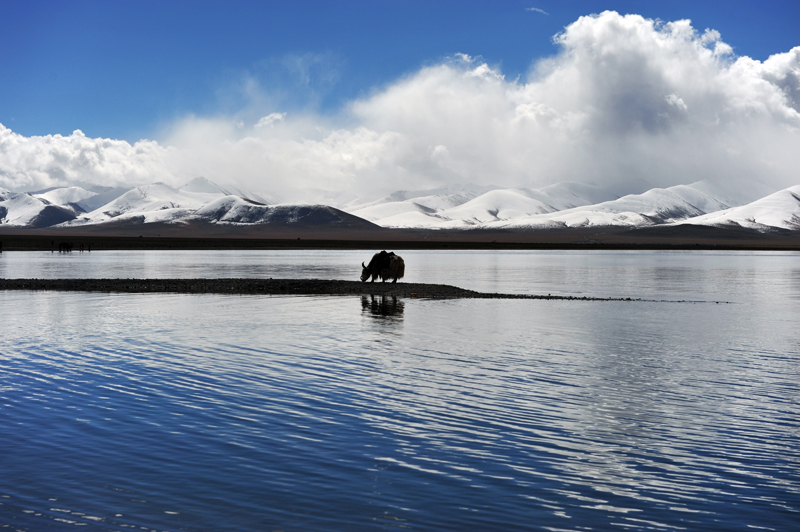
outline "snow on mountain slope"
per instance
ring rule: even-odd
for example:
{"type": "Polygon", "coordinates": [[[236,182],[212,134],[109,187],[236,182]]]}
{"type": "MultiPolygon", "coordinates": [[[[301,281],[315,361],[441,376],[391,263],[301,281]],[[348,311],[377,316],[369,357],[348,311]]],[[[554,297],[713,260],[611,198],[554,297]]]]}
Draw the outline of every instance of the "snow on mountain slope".
{"type": "MultiPolygon", "coordinates": [[[[350,213],[387,227],[404,228],[439,228],[443,229],[474,228],[487,223],[517,219],[537,214],[554,212],[556,208],[540,200],[530,197],[532,190],[494,189],[455,206],[448,206],[451,197],[430,196],[418,197],[411,200],[383,203],[353,211],[350,213]]],[[[543,193],[539,197],[547,197],[543,193]]],[[[565,203],[553,201],[558,204],[565,203]]]]}
{"type": "Polygon", "coordinates": [[[97,193],[89,191],[78,186],[74,187],[56,188],[43,193],[33,194],[33,196],[38,198],[43,199],[52,204],[65,206],[71,204],[76,204],[97,195],[97,193]]]}
{"type": "Polygon", "coordinates": [[[109,203],[69,223],[71,225],[97,224],[113,220],[117,222],[137,220],[146,223],[176,221],[191,214],[204,205],[224,195],[220,193],[188,192],[160,183],[137,187],[120,196],[109,203]]]}
{"type": "Polygon", "coordinates": [[[770,195],[746,204],[741,202],[764,188],[758,183],[740,187],[704,181],[618,197],[611,190],[577,183],[561,183],[538,189],[504,189],[488,186],[447,187],[428,191],[400,191],[350,209],[348,214],[335,208],[322,205],[266,205],[251,194],[237,194],[204,178],[196,178],[179,189],[160,183],[128,189],[103,188],[91,191],[81,187],[58,188],[34,193],[19,193],[0,189],[0,224],[26,227],[71,226],[112,222],[118,223],[185,222],[192,220],[223,224],[367,224],[371,222],[385,227],[447,229],[491,228],[498,229],[555,228],[598,226],[645,226],[686,223],[721,226],[740,226],[762,231],[777,229],[800,230],[800,185],[770,195]],[[82,215],[77,213],[88,206],[95,207],[82,215]]]}
{"type": "MultiPolygon", "coordinates": [[[[431,201],[438,196],[426,196],[397,201],[379,202],[349,212],[385,227],[410,228],[452,228],[499,227],[510,228],[543,227],[548,228],[621,225],[632,226],[662,224],[730,207],[709,193],[699,190],[691,185],[680,185],[666,189],[652,189],[641,194],[633,194],[618,198],[611,192],[595,186],[576,183],[560,183],[541,189],[493,189],[456,206],[448,206],[446,201],[431,201]]],[[[713,187],[706,186],[706,190],[713,191],[713,187]]],[[[397,198],[405,197],[398,193],[397,198]]]]}
{"type": "Polygon", "coordinates": [[[324,205],[262,205],[237,196],[226,196],[215,200],[195,211],[191,218],[213,223],[228,224],[267,224],[276,223],[286,225],[337,225],[342,224],[372,226],[369,222],[355,217],[343,211],[324,205]]]}
{"type": "Polygon", "coordinates": [[[572,228],[599,226],[648,226],[653,224],[652,220],[641,214],[630,211],[616,212],[590,209],[579,207],[553,213],[526,217],[512,221],[496,222],[484,225],[485,228],[506,229],[532,229],[539,228],[543,229],[572,228]]]}
{"type": "Polygon", "coordinates": [[[529,197],[551,206],[556,210],[562,210],[587,205],[594,204],[617,199],[619,196],[614,194],[610,191],[597,186],[571,182],[561,182],[539,189],[519,189],[519,191],[529,197]]]}
{"type": "MultiPolygon", "coordinates": [[[[452,194],[436,194],[424,196],[417,196],[412,199],[384,202],[376,202],[369,206],[348,211],[352,214],[386,227],[405,228],[450,228],[469,227],[481,222],[498,219],[490,213],[494,210],[502,210],[495,205],[503,203],[498,197],[493,201],[488,198],[483,202],[473,203],[486,196],[490,196],[497,192],[502,196],[515,196],[515,198],[506,197],[508,204],[519,204],[534,201],[512,191],[493,190],[477,197],[468,192],[460,192],[452,194]],[[448,214],[455,209],[455,215],[448,214]]],[[[394,198],[404,197],[406,193],[395,193],[394,198]]]]}
{"type": "Polygon", "coordinates": [[[744,205],[765,197],[777,191],[776,190],[756,181],[730,183],[707,180],[697,182],[693,183],[688,186],[700,192],[713,197],[729,207],[735,207],[744,205]]]}
{"type": "Polygon", "coordinates": [[[262,223],[269,216],[270,210],[268,206],[252,202],[237,196],[230,195],[214,200],[203,206],[194,212],[193,218],[214,222],[229,223],[262,223]]]}
{"type": "Polygon", "coordinates": [[[105,205],[131,190],[131,188],[119,187],[97,187],[96,194],[95,195],[76,202],[76,205],[81,208],[84,212],[91,212],[105,205]]]}
{"type": "Polygon", "coordinates": [[[25,193],[14,193],[3,189],[0,193],[0,219],[4,225],[28,225],[33,218],[39,214],[42,209],[46,204],[37,198],[25,193]]]}
{"type": "Polygon", "coordinates": [[[486,192],[501,188],[494,186],[487,186],[469,184],[455,187],[452,186],[426,190],[408,191],[396,191],[378,199],[365,202],[361,202],[357,200],[351,200],[342,208],[352,213],[366,208],[383,204],[408,202],[410,201],[434,209],[443,209],[460,205],[486,192]]]}
{"type": "Polygon", "coordinates": [[[423,196],[419,196],[408,200],[431,211],[435,211],[444,210],[458,206],[470,201],[475,197],[472,193],[466,193],[446,194],[438,194],[423,196]]]}
{"type": "Polygon", "coordinates": [[[204,177],[197,177],[186,184],[180,187],[180,190],[198,193],[225,194],[225,191],[220,186],[204,177]]]}
{"type": "Polygon", "coordinates": [[[350,213],[387,227],[422,228],[472,228],[484,223],[506,220],[588,204],[590,200],[583,197],[613,199],[614,197],[596,187],[574,183],[563,183],[538,190],[524,189],[502,189],[498,187],[470,185],[462,189],[454,187],[414,192],[400,191],[375,201],[347,209],[350,213]]]}
{"type": "Polygon", "coordinates": [[[436,217],[436,210],[409,200],[378,204],[350,212],[353,215],[385,227],[405,227],[405,228],[438,226],[448,219],[436,217]]]}
{"type": "Polygon", "coordinates": [[[479,224],[504,220],[511,220],[533,215],[554,212],[556,208],[537,199],[534,199],[515,190],[493,190],[459,206],[444,210],[440,214],[448,219],[461,221],[467,224],[479,224]]]}
{"type": "Polygon", "coordinates": [[[25,226],[34,228],[45,227],[74,219],[76,215],[75,211],[69,208],[51,204],[45,200],[38,198],[26,193],[16,193],[0,188],[0,225],[17,226],[25,226]]]}
{"type": "Polygon", "coordinates": [[[251,191],[244,191],[232,186],[221,186],[211,181],[204,177],[197,177],[179,188],[182,190],[188,192],[220,194],[227,196],[233,195],[252,200],[261,203],[270,204],[278,202],[274,198],[270,198],[265,195],[259,193],[255,193],[251,191]]]}
{"type": "MultiPolygon", "coordinates": [[[[677,192],[671,188],[667,189],[656,188],[637,195],[628,195],[613,201],[605,202],[595,205],[582,207],[582,209],[613,213],[622,213],[631,212],[640,214],[652,219],[654,223],[663,223],[705,213],[706,212],[685,200],[684,196],[693,197],[698,200],[702,197],[701,193],[691,194],[690,190],[681,188],[677,192]]],[[[713,200],[709,197],[708,202],[713,200]]]]}
{"type": "Polygon", "coordinates": [[[800,230],[800,184],[774,193],[748,204],[710,213],[678,222],[676,225],[684,224],[707,225],[720,227],[731,226],[739,226],[763,232],[775,229],[800,230]]]}
{"type": "Polygon", "coordinates": [[[411,213],[421,213],[425,215],[431,214],[436,211],[415,203],[412,201],[398,201],[400,202],[385,203],[364,208],[354,211],[350,211],[351,214],[372,221],[378,222],[399,215],[411,213]]]}
{"type": "Polygon", "coordinates": [[[706,208],[726,207],[721,202],[689,186],[680,185],[666,189],[652,189],[642,194],[628,195],[618,199],[545,214],[530,216],[503,223],[493,223],[492,227],[515,228],[526,228],[541,227],[545,228],[601,226],[646,226],[671,222],[705,214],[705,210],[696,205],[701,205],[706,208]]]}
{"type": "Polygon", "coordinates": [[[716,191],[712,192],[704,192],[700,190],[693,185],[678,185],[666,189],[675,194],[687,203],[695,207],[704,213],[708,213],[726,209],[732,206],[730,199],[725,202],[718,199],[719,195],[716,191]]]}
{"type": "MultiPolygon", "coordinates": [[[[466,225],[462,222],[456,222],[441,216],[434,212],[427,212],[419,208],[415,208],[404,212],[397,212],[388,216],[383,216],[378,220],[372,220],[357,213],[350,213],[356,216],[363,218],[383,227],[398,228],[434,228],[438,229],[449,228],[462,228],[466,225]]],[[[403,205],[394,205],[395,209],[399,210],[403,205]]]]}
{"type": "Polygon", "coordinates": [[[178,189],[161,183],[133,188],[105,205],[62,225],[67,226],[93,225],[107,223],[184,223],[192,221],[227,224],[292,224],[298,226],[336,225],[352,227],[374,227],[370,223],[328,206],[320,205],[266,205],[248,198],[223,194],[222,188],[206,180],[195,181],[186,187],[192,190],[178,189]]]}

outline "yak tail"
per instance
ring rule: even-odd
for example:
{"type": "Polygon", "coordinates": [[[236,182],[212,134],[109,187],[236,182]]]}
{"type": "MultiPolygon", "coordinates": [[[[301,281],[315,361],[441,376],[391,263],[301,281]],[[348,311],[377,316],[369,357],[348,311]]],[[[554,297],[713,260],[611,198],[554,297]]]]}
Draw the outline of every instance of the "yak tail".
{"type": "Polygon", "coordinates": [[[403,259],[398,256],[392,256],[389,263],[388,267],[384,269],[380,272],[380,276],[383,282],[390,279],[392,279],[394,283],[397,279],[404,277],[405,265],[403,259]]]}
{"type": "Polygon", "coordinates": [[[390,277],[394,279],[399,279],[404,277],[405,266],[404,261],[400,256],[396,256],[391,259],[390,265],[390,277]]]}

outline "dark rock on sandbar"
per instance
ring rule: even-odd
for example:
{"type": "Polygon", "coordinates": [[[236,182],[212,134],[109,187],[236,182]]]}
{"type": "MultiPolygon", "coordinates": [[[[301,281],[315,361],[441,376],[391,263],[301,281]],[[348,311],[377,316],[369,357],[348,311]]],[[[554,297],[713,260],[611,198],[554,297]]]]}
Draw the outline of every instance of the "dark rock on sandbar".
{"type": "Polygon", "coordinates": [[[275,295],[384,295],[411,298],[455,299],[453,298],[588,300],[600,301],[619,300],[632,300],[628,298],[599,298],[562,296],[483,293],[447,285],[414,283],[364,283],[356,281],[309,279],[224,279],[0,279],[0,290],[32,290],[141,293],[197,293],[275,295]]]}

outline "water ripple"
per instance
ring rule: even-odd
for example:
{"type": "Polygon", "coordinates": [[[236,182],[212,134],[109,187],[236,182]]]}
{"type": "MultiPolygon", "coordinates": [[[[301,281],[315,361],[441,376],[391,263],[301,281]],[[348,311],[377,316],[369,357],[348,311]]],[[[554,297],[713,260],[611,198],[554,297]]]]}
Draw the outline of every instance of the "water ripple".
{"type": "Polygon", "coordinates": [[[523,301],[364,301],[359,298],[295,298],[242,296],[9,293],[1,294],[3,307],[16,309],[0,342],[0,524],[26,530],[81,528],[92,530],[307,530],[438,529],[573,530],[580,528],[650,530],[793,529],[800,517],[798,343],[780,320],[747,320],[739,306],[679,309],[656,304],[570,303],[523,301]]]}

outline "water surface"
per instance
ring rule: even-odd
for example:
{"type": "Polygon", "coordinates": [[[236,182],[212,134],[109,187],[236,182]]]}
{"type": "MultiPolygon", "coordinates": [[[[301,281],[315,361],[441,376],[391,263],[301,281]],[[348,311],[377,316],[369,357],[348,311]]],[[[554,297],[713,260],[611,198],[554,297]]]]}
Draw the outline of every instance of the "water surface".
{"type": "MultiPolygon", "coordinates": [[[[4,319],[0,344],[0,524],[21,530],[327,530],[442,529],[563,530],[794,530],[800,520],[800,370],[800,345],[795,330],[800,288],[796,254],[632,253],[524,253],[404,252],[409,280],[443,282],[486,291],[622,296],[701,301],[694,303],[479,300],[437,301],[383,298],[0,292],[4,319]]],[[[9,277],[242,277],[246,276],[351,278],[364,252],[225,252],[215,267],[214,255],[190,252],[105,255],[95,252],[64,257],[3,253],[0,274],[9,277]]]]}

